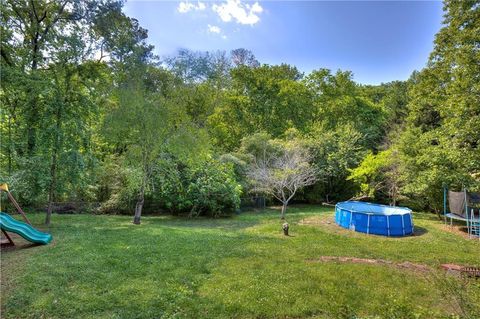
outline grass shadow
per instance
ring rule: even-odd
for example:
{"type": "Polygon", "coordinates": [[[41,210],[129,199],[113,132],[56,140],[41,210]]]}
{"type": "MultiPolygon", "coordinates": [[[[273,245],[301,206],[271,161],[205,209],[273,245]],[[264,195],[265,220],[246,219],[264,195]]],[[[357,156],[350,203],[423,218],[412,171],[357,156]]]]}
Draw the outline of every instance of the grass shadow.
{"type": "Polygon", "coordinates": [[[143,218],[142,223],[151,226],[159,225],[160,226],[180,228],[196,228],[207,229],[230,230],[242,230],[256,225],[261,221],[258,219],[249,219],[247,220],[234,216],[218,218],[200,217],[196,217],[192,218],[184,216],[173,216],[167,220],[154,218],[143,218]]]}
{"type": "Polygon", "coordinates": [[[23,244],[20,244],[16,243],[15,245],[1,247],[1,252],[3,253],[16,251],[34,248],[36,247],[40,247],[43,245],[34,243],[23,244]]]}
{"type": "Polygon", "coordinates": [[[1,252],[4,253],[9,253],[15,251],[23,250],[32,248],[37,247],[41,247],[45,245],[29,242],[19,235],[15,233],[7,232],[14,243],[14,245],[5,245],[1,247],[1,252]]]}
{"type": "Polygon", "coordinates": [[[414,232],[413,236],[417,237],[422,236],[428,233],[429,232],[427,228],[419,226],[414,226],[414,232]]]}

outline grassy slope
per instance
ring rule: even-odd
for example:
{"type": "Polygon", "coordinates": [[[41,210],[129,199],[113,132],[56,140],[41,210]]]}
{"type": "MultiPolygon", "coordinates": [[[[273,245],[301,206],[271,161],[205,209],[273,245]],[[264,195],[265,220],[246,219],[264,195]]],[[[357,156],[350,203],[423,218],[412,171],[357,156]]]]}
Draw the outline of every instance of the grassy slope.
{"type": "MultiPolygon", "coordinates": [[[[326,223],[315,226],[297,224],[302,218],[317,216],[323,221],[332,219],[333,210],[319,207],[305,207],[290,209],[288,217],[292,230],[292,237],[281,236],[278,212],[248,213],[225,219],[184,219],[169,217],[145,217],[141,226],[132,225],[130,217],[73,215],[54,216],[51,231],[54,237],[53,245],[2,252],[2,318],[189,318],[314,317],[325,318],[378,316],[395,318],[442,317],[454,312],[462,315],[462,308],[474,315],[477,309],[467,308],[475,298],[480,298],[480,280],[465,287],[460,280],[444,278],[441,272],[428,275],[377,265],[305,262],[309,259],[325,255],[362,257],[415,262],[437,267],[442,263],[480,265],[480,243],[443,231],[441,223],[427,215],[418,214],[413,218],[422,235],[408,238],[387,238],[354,233],[326,223]],[[456,296],[445,298],[444,293],[467,291],[456,296]]],[[[34,222],[40,223],[42,215],[32,215],[34,222]]]]}

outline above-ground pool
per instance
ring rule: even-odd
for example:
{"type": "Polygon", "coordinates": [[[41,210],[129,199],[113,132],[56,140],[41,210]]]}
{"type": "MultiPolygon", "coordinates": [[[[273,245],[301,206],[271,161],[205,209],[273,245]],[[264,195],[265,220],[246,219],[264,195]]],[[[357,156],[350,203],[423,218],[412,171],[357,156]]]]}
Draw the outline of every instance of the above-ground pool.
{"type": "Polygon", "coordinates": [[[370,203],[354,201],[337,202],[335,209],[335,222],[342,227],[364,233],[388,236],[403,236],[413,234],[414,228],[412,217],[412,212],[409,208],[401,207],[395,207],[370,203]]]}

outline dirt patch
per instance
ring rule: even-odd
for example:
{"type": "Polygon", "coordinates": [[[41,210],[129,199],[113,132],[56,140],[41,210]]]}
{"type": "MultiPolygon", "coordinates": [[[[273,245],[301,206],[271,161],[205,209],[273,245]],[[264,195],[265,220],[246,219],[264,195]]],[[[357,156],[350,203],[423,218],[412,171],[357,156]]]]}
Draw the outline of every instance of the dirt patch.
{"type": "Polygon", "coordinates": [[[352,257],[326,256],[322,256],[314,259],[307,259],[306,262],[335,262],[348,263],[365,264],[384,265],[397,268],[397,269],[406,270],[412,271],[418,273],[427,273],[433,270],[432,268],[426,265],[413,263],[408,261],[402,262],[396,262],[380,259],[372,259],[352,257]]]}
{"type": "Polygon", "coordinates": [[[372,236],[376,236],[384,239],[391,240],[408,240],[425,234],[428,232],[425,228],[417,226],[414,227],[414,234],[407,236],[386,236],[382,235],[368,234],[361,232],[356,232],[349,229],[344,228],[336,224],[335,221],[334,216],[328,215],[324,215],[322,216],[314,216],[305,218],[299,221],[298,225],[317,227],[322,228],[336,234],[344,234],[353,237],[372,236]]]}
{"type": "Polygon", "coordinates": [[[454,225],[450,226],[450,224],[444,225],[446,224],[443,224],[438,226],[441,230],[457,235],[458,235],[466,239],[472,239],[469,235],[466,226],[462,226],[454,225]]]}
{"type": "Polygon", "coordinates": [[[301,225],[330,225],[335,222],[332,216],[325,215],[323,216],[316,216],[305,218],[299,221],[298,224],[301,225]]]}
{"type": "Polygon", "coordinates": [[[329,214],[329,215],[312,216],[303,219],[298,222],[298,225],[305,226],[320,228],[334,234],[354,236],[354,237],[364,235],[363,233],[354,232],[348,229],[343,228],[337,225],[333,216],[329,214]]]}
{"type": "Polygon", "coordinates": [[[306,226],[310,226],[322,228],[326,229],[331,232],[338,233],[349,233],[352,231],[339,227],[335,222],[335,220],[333,216],[329,215],[322,215],[320,216],[314,216],[308,217],[303,219],[298,222],[298,225],[306,226]]]}
{"type": "MultiPolygon", "coordinates": [[[[429,273],[435,269],[431,267],[423,264],[413,263],[408,261],[400,262],[388,261],[390,260],[376,259],[362,258],[343,256],[320,256],[319,258],[307,259],[306,262],[334,262],[347,263],[364,264],[381,265],[393,267],[397,269],[412,271],[419,274],[429,273]]],[[[480,267],[459,265],[455,264],[442,264],[439,269],[445,270],[447,274],[455,276],[460,276],[460,275],[468,277],[480,278],[480,267]]]]}
{"type": "Polygon", "coordinates": [[[455,276],[462,276],[467,277],[480,278],[480,267],[470,266],[463,266],[455,264],[442,264],[441,267],[444,270],[449,274],[455,276]]]}
{"type": "Polygon", "coordinates": [[[308,262],[337,262],[359,264],[381,265],[393,267],[399,269],[413,271],[417,273],[427,273],[433,269],[426,265],[413,263],[408,261],[400,262],[401,263],[388,260],[380,259],[361,258],[353,257],[348,257],[326,256],[320,256],[319,258],[309,259],[305,260],[308,262]]]}

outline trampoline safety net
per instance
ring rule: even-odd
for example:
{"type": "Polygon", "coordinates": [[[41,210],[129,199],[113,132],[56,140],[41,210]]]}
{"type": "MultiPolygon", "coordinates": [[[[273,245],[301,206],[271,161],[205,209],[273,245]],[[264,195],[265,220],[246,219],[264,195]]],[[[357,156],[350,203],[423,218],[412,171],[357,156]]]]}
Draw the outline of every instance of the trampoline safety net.
{"type": "Polygon", "coordinates": [[[458,192],[448,191],[448,203],[450,212],[454,214],[462,217],[467,219],[465,207],[467,206],[469,213],[472,209],[477,210],[480,206],[480,193],[462,192],[458,192]],[[465,200],[467,201],[465,204],[465,200]]]}

